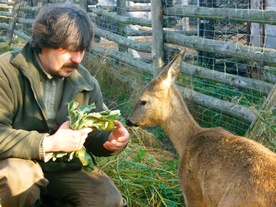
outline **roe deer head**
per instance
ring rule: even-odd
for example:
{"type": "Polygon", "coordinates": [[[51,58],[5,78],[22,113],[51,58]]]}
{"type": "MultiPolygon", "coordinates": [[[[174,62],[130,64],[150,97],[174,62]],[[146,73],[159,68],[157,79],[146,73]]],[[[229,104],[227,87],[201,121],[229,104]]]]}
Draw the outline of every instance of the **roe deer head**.
{"type": "Polygon", "coordinates": [[[276,154],[258,143],[245,137],[237,136],[221,128],[203,128],[198,125],[187,108],[182,97],[174,83],[179,74],[184,52],[177,56],[163,69],[161,73],[146,86],[133,110],[127,119],[127,125],[134,126],[144,127],[148,126],[161,125],[171,140],[180,157],[178,172],[179,181],[188,207],[276,207],[276,154]]]}

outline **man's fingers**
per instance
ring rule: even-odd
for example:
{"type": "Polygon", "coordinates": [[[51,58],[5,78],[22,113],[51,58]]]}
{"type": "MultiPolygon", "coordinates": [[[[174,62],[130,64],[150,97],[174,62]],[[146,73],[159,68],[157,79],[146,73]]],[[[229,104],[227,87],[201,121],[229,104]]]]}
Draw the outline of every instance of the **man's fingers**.
{"type": "Polygon", "coordinates": [[[60,128],[64,129],[68,129],[70,126],[70,121],[67,121],[63,123],[60,127],[60,128]]]}
{"type": "Polygon", "coordinates": [[[122,127],[123,125],[120,121],[116,120],[114,121],[114,125],[116,125],[118,127],[122,127]]]}
{"type": "Polygon", "coordinates": [[[86,128],[79,130],[79,131],[81,135],[82,136],[86,136],[91,132],[94,130],[91,128],[86,128]]]}
{"type": "Polygon", "coordinates": [[[109,150],[112,151],[116,151],[120,149],[119,147],[108,141],[104,143],[104,147],[109,150]]]}

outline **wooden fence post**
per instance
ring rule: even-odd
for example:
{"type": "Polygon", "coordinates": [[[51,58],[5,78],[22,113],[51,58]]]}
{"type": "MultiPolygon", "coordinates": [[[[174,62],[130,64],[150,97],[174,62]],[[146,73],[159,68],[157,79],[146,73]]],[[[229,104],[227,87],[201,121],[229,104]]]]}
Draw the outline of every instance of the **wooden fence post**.
{"type": "Polygon", "coordinates": [[[13,33],[15,25],[17,21],[20,8],[21,4],[21,0],[16,0],[14,4],[13,9],[12,16],[9,22],[9,27],[7,32],[6,41],[5,39],[5,44],[10,45],[12,42],[13,33]]]}
{"type": "Polygon", "coordinates": [[[151,0],[151,12],[152,20],[151,18],[152,26],[152,58],[153,62],[154,78],[158,75],[161,70],[163,65],[164,65],[164,44],[163,25],[163,15],[162,0],[151,0]]]}
{"type": "MultiPolygon", "coordinates": [[[[126,16],[126,0],[117,0],[117,14],[122,16],[126,16]]],[[[119,23],[118,26],[118,32],[121,36],[126,37],[127,35],[127,29],[125,24],[119,23]]],[[[118,46],[118,50],[121,52],[126,52],[127,50],[127,48],[119,44],[118,46]]]]}
{"type": "Polygon", "coordinates": [[[88,0],[80,0],[80,7],[84,9],[86,11],[88,11],[88,0]]]}

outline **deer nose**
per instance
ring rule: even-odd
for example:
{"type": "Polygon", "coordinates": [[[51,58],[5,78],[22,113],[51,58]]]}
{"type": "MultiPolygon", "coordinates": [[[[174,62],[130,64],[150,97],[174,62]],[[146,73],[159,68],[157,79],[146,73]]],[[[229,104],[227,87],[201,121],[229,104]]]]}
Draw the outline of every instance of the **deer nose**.
{"type": "Polygon", "coordinates": [[[132,123],[128,118],[126,121],[126,125],[131,127],[136,126],[137,127],[139,125],[132,123]]]}

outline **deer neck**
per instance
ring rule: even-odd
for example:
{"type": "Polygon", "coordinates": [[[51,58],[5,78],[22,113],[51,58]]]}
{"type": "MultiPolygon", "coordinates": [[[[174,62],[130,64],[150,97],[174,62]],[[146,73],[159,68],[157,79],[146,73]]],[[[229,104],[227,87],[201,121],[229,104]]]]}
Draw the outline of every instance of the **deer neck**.
{"type": "Polygon", "coordinates": [[[182,152],[184,152],[185,148],[186,145],[190,138],[191,137],[202,129],[193,118],[186,105],[182,98],[181,94],[180,94],[176,89],[172,95],[171,103],[170,112],[167,117],[162,124],[162,127],[169,137],[173,144],[178,154],[181,156],[182,152]]]}

